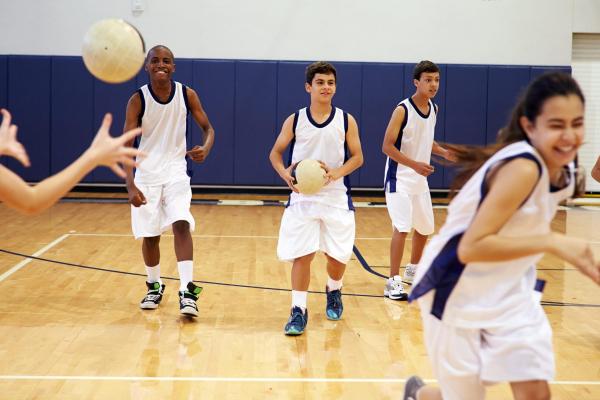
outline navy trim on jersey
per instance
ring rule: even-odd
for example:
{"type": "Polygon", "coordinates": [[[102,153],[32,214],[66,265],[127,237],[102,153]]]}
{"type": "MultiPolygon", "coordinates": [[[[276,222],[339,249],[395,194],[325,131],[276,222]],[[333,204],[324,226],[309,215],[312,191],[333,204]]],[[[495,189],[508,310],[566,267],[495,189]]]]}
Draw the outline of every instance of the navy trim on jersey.
{"type": "MultiPolygon", "coordinates": [[[[288,161],[287,166],[289,167],[292,163],[293,152],[295,145],[296,141],[295,130],[295,125],[293,129],[294,135],[294,136],[291,142],[290,143],[290,147],[288,161]]],[[[285,206],[286,207],[290,206],[291,198],[291,192],[288,198],[288,200],[285,206]]],[[[297,111],[295,115],[299,115],[297,111]]],[[[297,122],[296,117],[295,118],[295,122],[297,122]]]]}
{"type": "MultiPolygon", "coordinates": [[[[481,184],[480,191],[480,200],[478,206],[479,207],[487,195],[489,189],[487,185],[486,179],[490,169],[493,168],[501,162],[507,162],[518,158],[522,158],[529,159],[537,163],[538,171],[538,182],[541,177],[542,171],[542,166],[539,160],[531,153],[521,153],[502,159],[498,160],[495,164],[491,165],[485,173],[481,184]]],[[[534,189],[523,201],[520,207],[528,200],[534,189]]]]}
{"type": "Polygon", "coordinates": [[[432,109],[431,105],[428,100],[428,102],[429,110],[427,114],[428,115],[426,115],[422,113],[414,102],[411,96],[408,99],[411,104],[415,110],[422,118],[427,119],[431,113],[431,109],[432,109]]]}
{"type": "MultiPolygon", "coordinates": [[[[141,103],[141,107],[140,112],[138,116],[138,125],[136,126],[141,127],[142,125],[142,119],[144,115],[145,111],[145,101],[143,93],[141,89],[139,89],[136,91],[139,95],[141,103]]],[[[139,136],[135,137],[138,138],[139,136]]]]}
{"type": "MultiPolygon", "coordinates": [[[[384,191],[386,190],[389,182],[389,193],[396,193],[396,175],[397,171],[398,163],[388,156],[388,168],[387,173],[384,184],[384,191]]],[[[402,122],[398,136],[396,141],[394,145],[397,149],[401,151],[401,147],[403,132],[407,124],[408,120],[408,111],[406,106],[404,103],[400,103],[399,106],[403,107],[405,111],[405,116],[402,122]]]]}
{"type": "MultiPolygon", "coordinates": [[[[353,211],[356,209],[355,208],[352,201],[351,194],[351,186],[349,174],[344,177],[344,184],[347,188],[346,193],[348,204],[348,209],[353,211]]],[[[349,158],[348,153],[349,155],[349,153],[346,140],[345,142],[344,140],[344,164],[349,158]]]]}
{"type": "Polygon", "coordinates": [[[545,287],[546,281],[541,279],[536,279],[535,285],[534,286],[534,290],[538,292],[543,293],[545,287]]]}
{"type": "Polygon", "coordinates": [[[292,131],[294,135],[295,136],[297,125],[299,118],[299,111],[296,111],[294,114],[293,124],[292,131]]]}
{"type": "Polygon", "coordinates": [[[572,178],[571,170],[568,165],[564,165],[566,166],[563,166],[563,170],[567,175],[567,179],[565,185],[561,187],[556,186],[551,183],[550,186],[550,192],[554,193],[562,190],[565,189],[571,184],[572,178]]]}
{"type": "Polygon", "coordinates": [[[151,95],[156,102],[164,105],[169,104],[174,97],[175,96],[176,88],[175,82],[171,79],[171,91],[169,97],[166,102],[161,101],[156,95],[152,89],[152,87],[150,83],[148,83],[148,88],[151,95]]]}
{"type": "Polygon", "coordinates": [[[186,109],[188,115],[190,112],[190,108],[188,99],[187,88],[186,86],[182,84],[182,93],[186,109]]]}
{"type": "Polygon", "coordinates": [[[310,107],[307,107],[306,110],[307,117],[311,124],[318,128],[323,128],[327,126],[334,119],[336,111],[336,108],[332,106],[332,110],[327,120],[320,124],[317,123],[313,118],[310,112],[310,107]]]}
{"type": "Polygon", "coordinates": [[[343,112],[344,130],[345,133],[349,132],[348,131],[348,114],[347,112],[343,112]]]}
{"type": "Polygon", "coordinates": [[[464,270],[465,266],[458,258],[457,249],[464,232],[456,235],[449,239],[440,252],[433,261],[430,267],[417,285],[413,287],[407,301],[411,302],[426,294],[430,291],[435,289],[434,299],[432,305],[431,314],[441,320],[445,307],[450,296],[464,270]]]}
{"type": "Polygon", "coordinates": [[[434,103],[434,102],[430,100],[432,105],[433,105],[433,109],[435,114],[437,115],[438,111],[438,105],[434,103]]]}

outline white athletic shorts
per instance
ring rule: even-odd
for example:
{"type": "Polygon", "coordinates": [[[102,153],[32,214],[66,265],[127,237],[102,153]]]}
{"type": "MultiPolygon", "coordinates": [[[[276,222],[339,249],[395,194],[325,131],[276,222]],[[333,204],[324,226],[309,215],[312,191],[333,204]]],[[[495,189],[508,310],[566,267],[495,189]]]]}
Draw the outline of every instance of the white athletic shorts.
{"type": "Polygon", "coordinates": [[[292,261],[297,258],[313,253],[320,250],[341,263],[347,263],[352,255],[355,236],[355,220],[354,211],[328,206],[320,203],[310,202],[298,202],[286,208],[281,221],[277,250],[278,258],[283,261],[292,261]]]}
{"type": "Polygon", "coordinates": [[[410,232],[413,227],[422,235],[431,235],[434,231],[434,220],[433,211],[430,193],[426,192],[419,194],[409,194],[401,192],[395,192],[393,193],[385,192],[387,208],[394,228],[400,232],[410,232]]]}
{"type": "Polygon", "coordinates": [[[465,329],[445,324],[429,313],[430,307],[421,310],[426,348],[444,400],[482,400],[485,396],[485,386],[501,382],[513,382],[533,380],[554,380],[554,358],[552,346],[552,331],[546,316],[540,305],[538,314],[532,318],[523,318],[519,326],[513,323],[508,326],[491,329],[465,329]]]}
{"type": "Polygon", "coordinates": [[[156,186],[141,185],[135,184],[145,196],[147,203],[139,207],[131,206],[131,212],[132,230],[136,239],[147,237],[153,237],[158,236],[169,228],[175,221],[186,220],[190,225],[190,230],[194,232],[195,226],[195,221],[190,211],[190,207],[192,195],[189,179],[185,180],[180,180],[156,186]]]}

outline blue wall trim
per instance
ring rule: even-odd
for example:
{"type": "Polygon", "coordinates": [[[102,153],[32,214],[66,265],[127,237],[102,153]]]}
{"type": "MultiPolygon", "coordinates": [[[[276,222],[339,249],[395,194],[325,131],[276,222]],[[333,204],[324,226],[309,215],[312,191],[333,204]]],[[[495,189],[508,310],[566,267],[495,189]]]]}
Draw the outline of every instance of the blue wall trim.
{"type": "MultiPolygon", "coordinates": [[[[193,184],[220,185],[285,186],[269,164],[268,155],[284,120],[299,109],[310,104],[304,85],[304,71],[309,62],[288,61],[177,59],[174,78],[197,92],[216,132],[215,145],[207,161],[194,165],[193,184]]],[[[148,82],[143,70],[133,79],[120,85],[109,85],[94,79],[85,69],[80,57],[51,56],[0,55],[0,107],[7,107],[13,114],[13,120],[19,127],[19,138],[27,148],[32,160],[32,166],[26,169],[3,156],[0,162],[30,181],[38,181],[63,168],[85,150],[91,141],[105,112],[111,112],[114,118],[111,132],[116,135],[122,131],[127,101],[137,88],[148,82]]],[[[440,64],[441,72],[440,90],[434,101],[439,107],[436,130],[436,141],[457,143],[482,144],[493,142],[498,129],[504,124],[520,92],[530,80],[549,70],[571,71],[570,67],[440,64]]],[[[381,188],[384,180],[385,155],[381,151],[382,140],[391,114],[399,102],[414,92],[412,77],[413,63],[380,63],[336,62],[338,86],[334,104],[353,115],[358,122],[365,163],[351,178],[354,188],[381,188]]],[[[436,164],[436,171],[429,179],[431,189],[447,189],[453,175],[451,169],[436,164]]],[[[98,168],[83,180],[88,183],[124,183],[106,168],[98,168]]],[[[188,129],[191,133],[189,147],[202,142],[202,132],[190,118],[188,129]]]]}

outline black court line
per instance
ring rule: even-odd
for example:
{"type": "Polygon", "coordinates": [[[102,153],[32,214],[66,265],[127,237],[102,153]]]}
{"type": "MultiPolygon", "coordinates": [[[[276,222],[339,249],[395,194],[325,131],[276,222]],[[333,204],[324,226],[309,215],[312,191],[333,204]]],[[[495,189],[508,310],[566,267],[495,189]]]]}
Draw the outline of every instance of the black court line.
{"type": "MultiPolygon", "coordinates": [[[[115,273],[124,275],[146,277],[146,274],[140,273],[130,272],[112,269],[90,266],[45,258],[28,255],[4,249],[0,249],[0,252],[34,260],[57,264],[67,266],[83,269],[115,273]]],[[[205,284],[223,286],[245,288],[265,290],[276,291],[283,291],[290,292],[292,289],[279,288],[262,286],[237,284],[221,282],[198,280],[193,280],[196,282],[205,284]]],[[[385,296],[379,295],[352,293],[344,293],[343,296],[379,298],[383,298],[385,296]]],[[[171,277],[161,277],[161,279],[170,280],[179,280],[179,278],[171,277]]],[[[323,291],[308,291],[309,293],[318,294],[327,294],[323,291]]]]}
{"type": "MultiPolygon", "coordinates": [[[[132,276],[146,277],[146,274],[123,271],[105,268],[89,266],[62,261],[28,255],[0,248],[0,252],[34,260],[46,262],[83,269],[100,271],[132,276]]],[[[277,291],[283,291],[290,292],[291,289],[280,288],[252,285],[246,285],[212,281],[194,280],[194,282],[213,285],[244,288],[277,291]]],[[[600,307],[600,304],[587,304],[569,303],[550,301],[542,301],[542,305],[546,306],[583,307],[591,307],[593,308],[600,307]]],[[[372,270],[368,265],[366,261],[355,245],[354,251],[357,258],[365,270],[377,276],[382,277],[387,279],[387,277],[372,270]]],[[[385,296],[379,295],[352,293],[344,293],[344,296],[375,298],[382,298],[385,296]]],[[[309,293],[318,294],[327,294],[323,291],[308,291],[309,293]]],[[[178,278],[172,277],[160,277],[166,280],[179,280],[178,278]]]]}
{"type": "MultiPolygon", "coordinates": [[[[387,279],[388,277],[378,272],[373,270],[372,268],[382,268],[385,266],[377,266],[373,267],[369,266],[367,262],[360,252],[356,246],[354,246],[353,249],[355,255],[362,266],[366,271],[374,275],[387,279]]],[[[591,304],[569,303],[553,301],[541,301],[542,306],[563,307],[585,307],[600,308],[600,304],[591,304]]]]}

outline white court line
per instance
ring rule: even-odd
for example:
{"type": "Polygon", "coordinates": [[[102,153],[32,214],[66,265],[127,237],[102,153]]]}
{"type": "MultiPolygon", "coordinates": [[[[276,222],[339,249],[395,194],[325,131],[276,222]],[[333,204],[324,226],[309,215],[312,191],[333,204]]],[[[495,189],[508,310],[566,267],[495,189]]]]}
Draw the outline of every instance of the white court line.
{"type": "MultiPolygon", "coordinates": [[[[231,238],[250,239],[254,238],[259,239],[278,239],[278,236],[252,235],[192,235],[193,238],[231,238]]],[[[87,236],[110,237],[134,237],[130,234],[121,234],[99,233],[70,233],[69,236],[87,236]]],[[[373,241],[382,240],[388,241],[391,239],[391,235],[390,237],[356,237],[355,240],[375,240],[373,241]]],[[[586,243],[593,244],[600,244],[600,241],[589,241],[586,243]]],[[[173,237],[173,234],[164,234],[160,236],[173,237]]],[[[406,241],[411,241],[413,238],[407,238],[406,241]]]]}
{"type": "MultiPolygon", "coordinates": [[[[192,235],[193,238],[231,238],[254,239],[252,238],[261,239],[278,239],[278,236],[254,235],[192,235]]],[[[70,233],[69,236],[86,236],[109,237],[134,237],[130,234],[121,234],[99,233],[70,233]]],[[[392,237],[357,237],[356,240],[390,240],[392,237]]],[[[173,234],[164,234],[160,236],[173,237],[173,234]]],[[[407,240],[411,240],[411,238],[407,238],[407,240]]]]}
{"type": "MultiPolygon", "coordinates": [[[[278,383],[382,383],[405,383],[408,379],[394,378],[288,378],[266,377],[188,377],[162,376],[151,377],[145,376],[76,376],[72,375],[60,376],[28,375],[0,375],[0,380],[29,380],[52,381],[60,380],[73,381],[148,381],[171,382],[176,381],[199,382],[255,382],[278,383]]],[[[553,385],[596,386],[600,385],[600,381],[550,381],[549,383],[553,385]]],[[[435,383],[435,379],[424,379],[424,383],[435,383]]]]}
{"type": "MultiPolygon", "coordinates": [[[[32,261],[34,260],[30,258],[26,258],[1,275],[0,276],[0,282],[19,270],[32,261]]],[[[41,255],[48,250],[65,239],[71,235],[67,234],[64,234],[35,253],[31,256],[37,257],[41,255]]]]}

